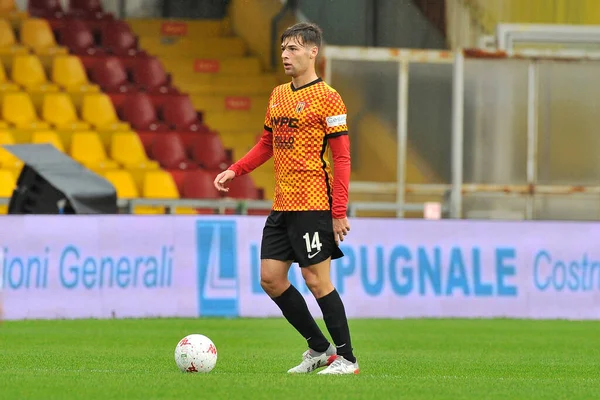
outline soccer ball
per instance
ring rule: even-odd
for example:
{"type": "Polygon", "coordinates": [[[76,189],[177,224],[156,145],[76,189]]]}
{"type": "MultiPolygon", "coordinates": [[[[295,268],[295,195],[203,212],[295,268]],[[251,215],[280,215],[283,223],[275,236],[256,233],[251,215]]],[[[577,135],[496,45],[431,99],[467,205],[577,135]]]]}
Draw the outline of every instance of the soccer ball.
{"type": "Polygon", "coordinates": [[[217,360],[217,350],[213,342],[206,336],[199,334],[190,334],[179,341],[176,347],[174,355],[176,364],[182,372],[199,373],[208,373],[215,367],[217,360]]]}

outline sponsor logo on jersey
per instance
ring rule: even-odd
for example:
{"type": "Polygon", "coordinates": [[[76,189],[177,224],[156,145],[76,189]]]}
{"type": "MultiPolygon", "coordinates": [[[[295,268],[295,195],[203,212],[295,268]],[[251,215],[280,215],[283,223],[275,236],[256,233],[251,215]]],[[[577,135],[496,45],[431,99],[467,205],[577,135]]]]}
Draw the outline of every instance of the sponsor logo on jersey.
{"type": "Polygon", "coordinates": [[[346,125],[347,114],[342,114],[342,115],[332,116],[326,118],[326,122],[328,127],[331,128],[339,126],[346,125]]]}

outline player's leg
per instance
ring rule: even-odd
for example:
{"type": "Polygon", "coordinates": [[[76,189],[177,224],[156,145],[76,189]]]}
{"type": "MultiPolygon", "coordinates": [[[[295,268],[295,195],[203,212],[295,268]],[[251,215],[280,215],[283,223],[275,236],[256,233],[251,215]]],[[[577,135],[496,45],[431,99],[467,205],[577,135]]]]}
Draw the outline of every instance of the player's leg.
{"type": "Polygon", "coordinates": [[[291,235],[296,257],[301,267],[303,277],[322,311],[325,324],[336,346],[337,354],[337,360],[321,373],[343,374],[358,373],[359,369],[353,351],[348,323],[345,308],[342,300],[331,281],[331,260],[344,256],[335,242],[330,211],[311,211],[302,213],[294,223],[297,229],[291,235]]]}
{"type": "Polygon", "coordinates": [[[335,354],[335,350],[324,336],[308,309],[305,299],[295,287],[288,281],[288,274],[294,255],[289,239],[286,233],[285,214],[273,212],[268,218],[264,228],[261,249],[261,285],[263,289],[271,298],[280,309],[287,320],[307,341],[309,348],[304,354],[302,363],[288,371],[294,373],[306,373],[327,364],[327,357],[335,354]]]}
{"type": "Polygon", "coordinates": [[[319,263],[302,268],[302,273],[307,285],[315,297],[319,306],[322,311],[324,320],[328,330],[336,346],[337,354],[337,359],[325,370],[320,372],[320,374],[357,374],[360,370],[352,348],[350,332],[345,309],[342,299],[330,279],[330,273],[331,257],[319,263]]]}

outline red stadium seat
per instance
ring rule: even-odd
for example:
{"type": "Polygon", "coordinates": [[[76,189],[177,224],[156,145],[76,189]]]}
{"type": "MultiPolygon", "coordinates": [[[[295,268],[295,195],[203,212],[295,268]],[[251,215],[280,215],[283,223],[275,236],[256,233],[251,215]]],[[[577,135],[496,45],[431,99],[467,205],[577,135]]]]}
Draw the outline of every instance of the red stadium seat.
{"type": "Polygon", "coordinates": [[[132,81],[137,85],[138,89],[153,93],[178,93],[177,89],[171,85],[171,75],[165,71],[159,59],[155,57],[145,57],[139,59],[135,64],[132,70],[132,81]]]}
{"type": "Polygon", "coordinates": [[[102,5],[101,0],[69,0],[69,8],[68,6],[69,15],[73,17],[80,18],[95,20],[109,19],[113,18],[112,14],[104,12],[102,5]]]}
{"type": "Polygon", "coordinates": [[[144,54],[146,53],[138,48],[138,42],[137,38],[125,21],[116,20],[107,23],[103,25],[101,43],[103,48],[110,53],[119,56],[135,56],[139,54],[144,54]]]}
{"type": "Polygon", "coordinates": [[[166,169],[196,169],[199,167],[195,163],[188,158],[182,141],[176,133],[170,132],[172,133],[157,134],[152,142],[151,155],[154,160],[158,161],[161,166],[166,169]]]}
{"type": "Polygon", "coordinates": [[[28,0],[27,10],[30,16],[32,17],[48,19],[61,18],[64,16],[64,12],[62,8],[60,0],[28,0]]]}
{"type": "Polygon", "coordinates": [[[121,111],[122,119],[130,123],[133,129],[137,130],[165,132],[169,130],[169,126],[158,120],[156,111],[149,96],[141,91],[136,93],[130,93],[126,98],[121,107],[121,111]]]}
{"type": "Polygon", "coordinates": [[[186,174],[192,170],[170,169],[165,170],[170,173],[177,187],[178,191],[181,195],[183,192],[184,185],[186,174]]]}
{"type": "Polygon", "coordinates": [[[195,135],[196,137],[192,145],[191,152],[192,160],[198,163],[202,167],[206,169],[218,169],[223,170],[229,167],[230,161],[224,148],[219,135],[214,133],[208,133],[195,135]]]}
{"type": "Polygon", "coordinates": [[[183,198],[206,199],[218,199],[222,197],[214,186],[213,182],[215,176],[206,170],[198,169],[199,170],[189,171],[185,174],[185,178],[183,186],[182,196],[183,198]]]}
{"type": "Polygon", "coordinates": [[[91,77],[92,81],[100,86],[102,90],[107,93],[116,92],[125,93],[133,90],[133,85],[129,82],[127,73],[123,65],[117,57],[107,57],[98,60],[91,66],[91,77]]]}
{"type": "Polygon", "coordinates": [[[79,55],[90,55],[105,56],[106,53],[99,47],[96,44],[92,30],[89,27],[83,20],[74,19],[72,20],[66,20],[59,32],[59,43],[69,49],[72,54],[79,55]]]}
{"type": "Polygon", "coordinates": [[[152,146],[157,135],[161,135],[163,133],[159,133],[150,131],[142,131],[138,130],[137,133],[140,138],[140,139],[148,157],[152,158],[152,146]]]}
{"type": "Polygon", "coordinates": [[[162,116],[164,121],[172,127],[172,129],[179,131],[190,131],[195,132],[205,129],[202,123],[201,114],[196,111],[188,95],[180,95],[178,96],[174,96],[167,102],[165,102],[162,108],[162,116]]]}
{"type": "Polygon", "coordinates": [[[235,178],[230,182],[229,186],[229,190],[224,196],[237,199],[245,199],[256,200],[261,199],[260,193],[258,189],[255,185],[250,175],[246,174],[235,178]]]}

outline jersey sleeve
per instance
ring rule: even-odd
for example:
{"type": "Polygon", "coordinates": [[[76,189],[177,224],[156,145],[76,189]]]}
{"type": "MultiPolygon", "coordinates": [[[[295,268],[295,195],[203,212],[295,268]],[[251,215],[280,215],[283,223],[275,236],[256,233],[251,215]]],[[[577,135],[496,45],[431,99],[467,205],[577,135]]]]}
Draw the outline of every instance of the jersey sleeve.
{"type": "Polygon", "coordinates": [[[340,95],[337,91],[333,91],[325,100],[323,106],[323,122],[326,137],[330,138],[348,134],[347,117],[347,109],[340,95]]]}

